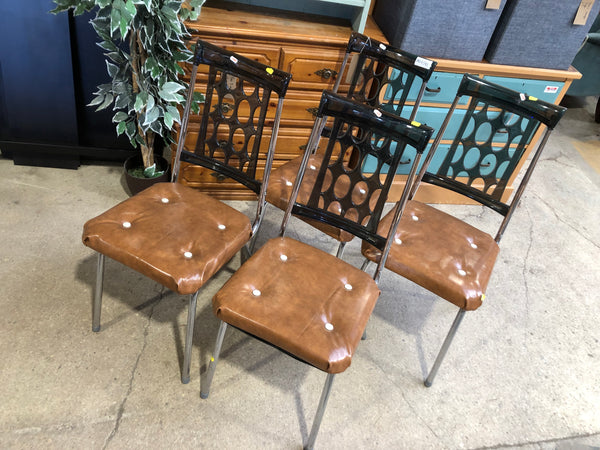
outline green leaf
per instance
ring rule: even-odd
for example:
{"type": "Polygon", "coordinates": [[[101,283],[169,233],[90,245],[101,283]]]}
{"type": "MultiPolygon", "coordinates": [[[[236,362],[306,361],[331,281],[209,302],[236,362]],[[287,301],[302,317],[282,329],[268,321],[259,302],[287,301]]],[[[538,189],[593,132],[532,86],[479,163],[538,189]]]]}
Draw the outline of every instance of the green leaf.
{"type": "Polygon", "coordinates": [[[180,117],[179,110],[175,107],[171,105],[166,105],[165,117],[167,113],[172,117],[173,122],[181,123],[180,122],[180,117]]]}
{"type": "Polygon", "coordinates": [[[160,110],[159,109],[155,107],[156,108],[148,109],[146,110],[146,114],[145,119],[143,123],[144,126],[150,125],[158,119],[160,114],[160,110]]]}
{"type": "Polygon", "coordinates": [[[119,29],[121,17],[121,13],[120,11],[116,6],[116,0],[113,5],[113,9],[111,10],[110,23],[110,30],[111,34],[114,34],[117,29],[119,29]]]}
{"type": "Polygon", "coordinates": [[[132,18],[136,15],[137,11],[137,9],[133,0],[128,0],[125,4],[125,9],[129,14],[132,18]]]}
{"type": "Polygon", "coordinates": [[[95,106],[101,104],[104,100],[105,95],[101,94],[103,95],[98,95],[88,104],[85,106],[95,106]]]}
{"type": "Polygon", "coordinates": [[[102,110],[106,108],[113,102],[114,98],[115,97],[111,94],[106,94],[103,103],[95,110],[98,111],[102,110]]]}
{"type": "Polygon", "coordinates": [[[146,178],[152,178],[155,176],[156,168],[156,164],[154,163],[153,165],[144,169],[143,173],[146,178]]]}
{"type": "Polygon", "coordinates": [[[137,112],[141,112],[142,110],[145,106],[148,100],[148,93],[146,92],[140,92],[136,97],[135,103],[134,106],[134,110],[137,112]]]}
{"type": "Polygon", "coordinates": [[[129,29],[130,20],[127,20],[127,17],[123,16],[122,15],[119,23],[119,27],[122,39],[124,40],[127,35],[128,27],[129,29]]]}
{"type": "Polygon", "coordinates": [[[114,123],[122,123],[129,117],[128,114],[122,111],[119,111],[113,116],[112,121],[114,123]]]}
{"type": "Polygon", "coordinates": [[[164,116],[164,122],[166,127],[170,129],[173,127],[173,123],[174,123],[173,117],[169,112],[165,111],[164,116]]]}
{"type": "Polygon", "coordinates": [[[119,70],[119,68],[117,65],[113,64],[108,61],[106,61],[107,70],[109,75],[113,78],[116,76],[119,70]]]}
{"type": "Polygon", "coordinates": [[[175,98],[179,97],[184,98],[181,96],[177,96],[176,93],[185,88],[184,86],[178,83],[169,81],[163,84],[159,91],[159,96],[167,101],[179,101],[175,98]]]}
{"type": "Polygon", "coordinates": [[[131,121],[126,122],[126,133],[129,139],[132,140],[136,136],[137,130],[136,124],[135,121],[131,120],[131,121]]]}
{"type": "Polygon", "coordinates": [[[126,122],[119,122],[116,129],[117,129],[117,136],[119,136],[125,132],[126,128],[126,122]]]}

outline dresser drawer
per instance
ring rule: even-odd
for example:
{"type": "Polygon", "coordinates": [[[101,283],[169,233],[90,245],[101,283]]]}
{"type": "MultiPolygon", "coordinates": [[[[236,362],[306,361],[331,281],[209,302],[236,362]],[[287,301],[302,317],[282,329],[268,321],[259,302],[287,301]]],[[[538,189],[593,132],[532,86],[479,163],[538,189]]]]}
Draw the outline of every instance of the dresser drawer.
{"type": "Polygon", "coordinates": [[[484,76],[484,79],[511,89],[550,103],[555,103],[564,85],[563,82],[540,80],[525,79],[493,76],[484,76]]]}
{"type": "MultiPolygon", "coordinates": [[[[437,72],[433,74],[428,83],[422,99],[422,103],[444,103],[451,104],[456,96],[458,88],[463,78],[463,74],[444,72],[437,72]]],[[[408,93],[407,101],[415,102],[422,84],[417,79],[408,93]]],[[[466,104],[468,99],[462,98],[458,104],[466,104]]]]}
{"type": "Polygon", "coordinates": [[[341,62],[344,56],[344,49],[319,49],[284,47],[282,50],[282,58],[280,69],[293,74],[292,80],[290,84],[290,89],[308,89],[315,90],[332,89],[341,67],[341,62]]]}
{"type": "MultiPolygon", "coordinates": [[[[205,39],[210,43],[271,67],[275,68],[279,68],[281,50],[280,46],[276,45],[247,41],[235,41],[235,43],[229,40],[213,39],[205,39]]],[[[199,65],[197,82],[206,82],[208,78],[208,66],[204,65],[199,65]]],[[[182,78],[189,83],[192,64],[183,64],[185,74],[182,78]]]]}
{"type": "MultiPolygon", "coordinates": [[[[289,160],[303,154],[311,129],[295,128],[280,129],[276,143],[276,158],[282,160],[289,160]]],[[[188,129],[185,144],[187,150],[192,151],[198,139],[199,123],[190,123],[188,129]]],[[[260,159],[266,158],[271,136],[271,129],[264,129],[260,147],[260,159]]],[[[233,146],[237,149],[241,149],[244,144],[244,139],[241,134],[238,136],[234,135],[233,146]]],[[[227,134],[223,132],[223,136],[219,135],[218,139],[228,140],[227,134]]]]}

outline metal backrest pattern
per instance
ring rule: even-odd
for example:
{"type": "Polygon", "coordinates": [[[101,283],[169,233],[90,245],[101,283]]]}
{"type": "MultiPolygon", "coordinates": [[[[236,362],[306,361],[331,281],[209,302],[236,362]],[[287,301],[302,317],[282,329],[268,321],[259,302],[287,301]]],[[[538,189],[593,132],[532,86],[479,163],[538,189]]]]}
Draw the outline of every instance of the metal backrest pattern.
{"type": "MultiPolygon", "coordinates": [[[[448,188],[474,199],[504,215],[508,213],[511,206],[501,201],[509,181],[513,179],[516,171],[520,168],[524,153],[533,136],[541,125],[545,125],[549,131],[556,125],[564,113],[565,108],[539,100],[535,98],[486,81],[467,74],[463,79],[457,93],[457,99],[464,96],[470,96],[471,100],[449,150],[436,173],[423,173],[423,181],[448,188]]],[[[445,130],[448,119],[442,127],[430,152],[432,157],[445,130]]],[[[456,99],[447,119],[455,112],[456,99]]],[[[545,142],[543,139],[540,150],[545,142]]]]}
{"type": "MultiPolygon", "coordinates": [[[[420,83],[415,86],[421,86],[409,120],[413,119],[423,94],[424,89],[436,66],[436,62],[404,51],[375,40],[359,33],[353,32],[349,41],[343,66],[345,68],[349,55],[353,55],[352,64],[355,68],[350,83],[348,97],[355,100],[400,116],[403,111],[408,95],[416,80],[420,83]]],[[[343,75],[343,68],[342,73],[336,81],[336,91],[343,75]]]]}
{"type": "MultiPolygon", "coordinates": [[[[198,39],[195,50],[190,91],[194,89],[198,65],[205,65],[209,67],[207,84],[198,137],[194,149],[180,148],[181,160],[210,168],[220,175],[232,178],[259,194],[263,180],[256,179],[257,166],[261,149],[261,141],[270,99],[273,92],[282,100],[287,90],[291,75],[220,48],[198,39]]],[[[279,105],[273,127],[272,138],[276,137],[281,105],[279,105]]],[[[187,119],[182,124],[182,134],[187,133],[187,119]]],[[[271,145],[267,160],[271,159],[274,145],[271,145]]]]}
{"type": "MultiPolygon", "coordinates": [[[[377,226],[399,162],[408,147],[416,149],[418,155],[422,154],[433,132],[430,128],[387,113],[330,92],[324,91],[319,108],[318,117],[331,117],[335,120],[312,191],[305,204],[291,200],[288,212],[326,223],[349,232],[382,249],[385,244],[385,237],[377,236],[377,226]],[[364,173],[362,169],[367,156],[377,159],[377,167],[374,173],[364,173]],[[358,164],[349,164],[350,155],[358,155],[358,164]]],[[[308,154],[305,154],[291,197],[295,199],[305,170],[315,170],[316,166],[307,168],[308,154]]],[[[318,134],[318,126],[314,127],[311,140],[318,134]]]]}

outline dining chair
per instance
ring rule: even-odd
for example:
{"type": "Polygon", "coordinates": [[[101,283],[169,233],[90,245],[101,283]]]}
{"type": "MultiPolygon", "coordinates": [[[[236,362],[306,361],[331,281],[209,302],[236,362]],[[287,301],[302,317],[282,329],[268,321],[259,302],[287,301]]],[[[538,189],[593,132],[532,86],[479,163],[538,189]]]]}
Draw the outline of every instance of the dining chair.
{"type": "Polygon", "coordinates": [[[264,214],[266,187],[274,151],[283,101],[291,75],[198,40],[193,58],[191,79],[181,125],[171,182],[157,184],[128,199],[85,223],[82,243],[98,252],[97,275],[93,307],[92,330],[100,331],[100,323],[105,257],[113,259],[137,271],[180,295],[190,295],[183,365],[181,379],[183,383],[189,383],[191,353],[196,305],[200,288],[240,250],[251,244],[264,214]],[[257,194],[257,206],[253,224],[245,214],[193,188],[177,182],[181,161],[208,168],[216,173],[231,177],[257,194]],[[267,111],[272,93],[279,97],[262,179],[257,177],[257,166],[267,111]],[[200,78],[206,87],[199,129],[195,136],[187,135],[195,89],[200,78]]]}
{"type": "MultiPolygon", "coordinates": [[[[455,99],[415,180],[401,222],[397,228],[385,267],[459,307],[458,313],[425,382],[427,388],[431,385],[466,311],[475,310],[483,304],[486,291],[499,251],[499,243],[520,200],[552,130],[556,126],[566,109],[465,73],[455,99]],[[421,182],[427,183],[459,194],[499,214],[499,224],[495,237],[443,211],[413,199],[421,182]],[[544,134],[528,165],[525,150],[538,130],[544,134]],[[444,134],[454,117],[459,119],[455,135],[449,137],[444,134]],[[463,97],[470,98],[467,109],[456,109],[458,102],[463,97]],[[513,193],[506,189],[518,176],[522,176],[513,193]],[[446,153],[440,145],[440,141],[453,139],[446,153]],[[433,158],[437,159],[435,172],[427,170],[433,158]]],[[[363,270],[370,261],[379,261],[383,253],[365,240],[362,245],[362,253],[367,258],[363,270]]],[[[382,219],[379,232],[384,234],[393,221],[393,210],[382,219]]]]}
{"type": "MultiPolygon", "coordinates": [[[[433,129],[389,114],[325,90],[317,113],[319,118],[330,117],[334,119],[331,133],[319,169],[310,169],[310,152],[304,155],[282,223],[279,236],[269,240],[238,269],[213,298],[213,311],[221,322],[214,352],[201,387],[201,398],[208,397],[226,329],[230,325],[279,349],[295,358],[328,373],[306,448],[313,448],[335,374],[343,372],[350,364],[379,294],[377,281],[391,243],[376,231],[395,172],[404,153],[410,148],[419,156],[427,145],[433,129]],[[285,235],[291,214],[332,225],[363,239],[383,252],[382,262],[373,277],[336,257],[312,246],[285,235]],[[362,164],[349,167],[345,155],[356,150],[361,162],[370,156],[378,161],[375,173],[364,173],[362,164]],[[317,172],[310,194],[302,198],[298,195],[303,178],[311,170],[317,172]]],[[[406,188],[397,209],[399,218],[408,193],[406,188]]],[[[311,134],[310,141],[317,139],[321,130],[317,122],[311,134]]],[[[414,178],[419,157],[417,157],[410,175],[414,178]]]]}
{"type": "MultiPolygon", "coordinates": [[[[333,88],[337,93],[343,77],[349,79],[348,91],[344,95],[353,100],[387,112],[413,120],[427,87],[427,83],[433,73],[437,62],[408,53],[353,31],[350,37],[340,71],[333,88]],[[414,97],[414,103],[408,105],[409,94],[414,97]]],[[[267,192],[267,201],[283,211],[287,208],[293,183],[302,159],[302,155],[273,170],[267,192]]],[[[317,221],[307,220],[313,226],[339,241],[337,256],[341,257],[346,243],[353,238],[352,234],[317,221]]],[[[311,153],[309,167],[319,168],[322,162],[322,155],[317,150],[319,140],[318,138],[304,150],[311,153]]],[[[304,182],[299,194],[301,198],[309,192],[317,171],[313,169],[305,174],[304,182]]],[[[325,126],[325,118],[317,118],[317,123],[321,130],[320,135],[328,136],[330,129],[325,126]]],[[[349,164],[357,164],[357,154],[348,154],[349,164]]]]}

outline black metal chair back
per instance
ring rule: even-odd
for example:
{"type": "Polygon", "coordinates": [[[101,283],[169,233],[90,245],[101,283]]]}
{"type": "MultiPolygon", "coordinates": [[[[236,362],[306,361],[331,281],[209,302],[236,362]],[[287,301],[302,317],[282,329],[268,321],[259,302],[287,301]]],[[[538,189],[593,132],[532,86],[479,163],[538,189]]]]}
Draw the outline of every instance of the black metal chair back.
{"type": "Polygon", "coordinates": [[[428,81],[436,68],[437,62],[404,51],[370,38],[357,32],[353,32],[348,43],[346,52],[340,72],[333,90],[337,92],[350,56],[353,55],[352,65],[354,69],[351,76],[348,97],[358,102],[365,103],[373,107],[379,108],[398,116],[402,115],[409,93],[413,85],[420,86],[409,119],[413,121],[428,81]]]}
{"type": "MultiPolygon", "coordinates": [[[[325,90],[322,97],[318,113],[319,118],[333,117],[334,122],[318,173],[309,198],[304,204],[298,203],[297,198],[309,157],[308,151],[305,155],[295,182],[282,227],[283,235],[290,213],[325,223],[353,234],[381,249],[385,246],[386,238],[377,234],[377,228],[398,164],[408,148],[416,149],[417,157],[414,162],[412,175],[416,175],[416,169],[420,157],[433,133],[431,128],[389,114],[325,90]],[[376,169],[373,173],[363,173],[364,162],[368,156],[377,160],[376,169]],[[358,155],[358,164],[349,164],[351,155],[358,155]]],[[[317,123],[311,136],[311,140],[317,138],[319,132],[317,123]]]]}
{"type": "Polygon", "coordinates": [[[450,189],[482,204],[503,215],[505,219],[496,238],[498,242],[537,162],[550,133],[567,109],[535,98],[473,76],[465,73],[454,101],[417,178],[412,194],[414,195],[420,181],[450,189]],[[441,141],[451,117],[455,114],[458,100],[467,95],[471,100],[448,152],[434,174],[426,169],[441,141]],[[507,200],[506,188],[517,176],[524,163],[523,157],[526,149],[541,125],[546,125],[546,130],[527,170],[514,195],[507,200]]]}
{"type": "Polygon", "coordinates": [[[258,194],[268,179],[276,140],[283,99],[291,78],[290,74],[264,65],[198,39],[196,45],[187,104],[184,114],[173,173],[174,181],[178,175],[179,161],[201,165],[215,171],[220,175],[232,178],[258,194]],[[203,110],[201,114],[199,132],[193,149],[185,148],[192,97],[198,79],[198,69],[200,65],[209,65],[203,110]],[[265,121],[272,93],[278,94],[279,102],[273,123],[273,132],[266,158],[264,176],[259,180],[256,176],[265,121]]]}

